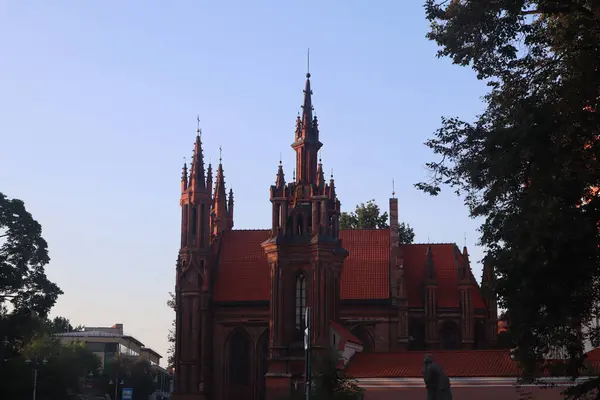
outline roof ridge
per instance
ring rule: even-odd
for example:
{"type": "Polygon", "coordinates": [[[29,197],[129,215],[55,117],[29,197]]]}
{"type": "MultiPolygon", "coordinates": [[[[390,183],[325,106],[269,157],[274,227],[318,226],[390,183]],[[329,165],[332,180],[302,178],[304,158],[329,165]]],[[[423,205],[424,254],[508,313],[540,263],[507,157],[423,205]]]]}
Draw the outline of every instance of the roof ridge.
{"type": "Polygon", "coordinates": [[[265,231],[269,231],[272,229],[262,228],[251,228],[249,229],[234,229],[230,230],[233,232],[246,231],[261,231],[261,232],[265,231]]]}
{"type": "Polygon", "coordinates": [[[402,244],[406,246],[415,245],[452,245],[458,247],[458,245],[454,242],[419,242],[421,243],[416,243],[402,244]]]}
{"type": "Polygon", "coordinates": [[[366,355],[371,355],[371,354],[380,356],[383,355],[394,355],[415,354],[428,354],[451,353],[490,353],[494,352],[499,353],[510,353],[511,349],[457,349],[453,350],[443,349],[438,350],[432,349],[430,350],[412,350],[398,351],[375,353],[360,353],[366,355]]]}
{"type": "Polygon", "coordinates": [[[389,227],[385,227],[387,228],[352,228],[340,229],[340,231],[380,231],[389,230],[389,227]]]}

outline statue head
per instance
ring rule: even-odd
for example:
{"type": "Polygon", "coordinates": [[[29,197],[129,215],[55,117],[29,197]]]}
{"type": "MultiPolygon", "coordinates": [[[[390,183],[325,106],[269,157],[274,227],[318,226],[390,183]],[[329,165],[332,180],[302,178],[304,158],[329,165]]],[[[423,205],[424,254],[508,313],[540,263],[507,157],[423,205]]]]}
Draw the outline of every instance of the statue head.
{"type": "Polygon", "coordinates": [[[424,359],[424,363],[425,365],[429,364],[433,362],[433,356],[430,354],[425,354],[424,359]]]}

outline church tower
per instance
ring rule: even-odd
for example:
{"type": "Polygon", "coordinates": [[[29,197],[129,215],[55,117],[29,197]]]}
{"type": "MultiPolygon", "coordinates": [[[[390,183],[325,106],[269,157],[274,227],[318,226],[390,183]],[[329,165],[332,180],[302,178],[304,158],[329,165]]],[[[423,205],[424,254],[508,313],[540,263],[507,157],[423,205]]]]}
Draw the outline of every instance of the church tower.
{"type": "Polygon", "coordinates": [[[181,245],[177,262],[176,283],[176,334],[174,399],[201,400],[208,398],[207,392],[211,368],[211,321],[209,313],[210,293],[210,280],[211,282],[209,263],[211,251],[210,220],[210,212],[213,200],[211,195],[212,181],[211,166],[208,167],[208,177],[205,172],[201,139],[201,132],[198,126],[189,176],[187,166],[184,162],[181,183],[181,197],[180,201],[182,213],[181,232],[181,245]]]}
{"type": "Polygon", "coordinates": [[[272,225],[270,238],[262,244],[269,263],[271,278],[269,332],[269,349],[268,372],[266,378],[267,400],[290,393],[292,375],[300,375],[304,368],[295,369],[293,360],[303,356],[304,317],[306,306],[311,307],[312,329],[311,341],[316,351],[329,345],[329,322],[338,319],[340,290],[341,268],[348,253],[342,246],[339,236],[340,203],[336,195],[333,177],[326,184],[322,164],[317,155],[323,144],[319,141],[318,119],[313,114],[310,74],[307,72],[302,109],[302,115],[297,117],[293,148],[296,153],[296,172],[292,182],[286,183],[283,168],[280,162],[275,183],[270,189],[270,198],[272,205],[272,225]]]}

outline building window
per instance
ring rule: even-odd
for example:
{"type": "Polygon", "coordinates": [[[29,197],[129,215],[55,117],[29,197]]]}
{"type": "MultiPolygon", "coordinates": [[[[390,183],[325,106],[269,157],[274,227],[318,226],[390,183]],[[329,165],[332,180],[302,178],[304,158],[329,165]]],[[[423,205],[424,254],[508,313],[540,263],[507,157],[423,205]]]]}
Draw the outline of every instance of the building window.
{"type": "Polygon", "coordinates": [[[192,215],[191,224],[192,222],[191,231],[193,236],[195,236],[197,232],[198,216],[197,206],[193,206],[192,209],[192,215]]]}
{"type": "Polygon", "coordinates": [[[206,246],[205,245],[204,241],[205,237],[205,233],[206,229],[204,228],[208,225],[205,222],[206,217],[206,213],[205,204],[201,204],[201,212],[200,233],[200,242],[202,247],[206,246]]]}
{"type": "Polygon", "coordinates": [[[230,338],[229,346],[229,383],[236,387],[249,385],[250,380],[250,354],[251,344],[248,336],[242,329],[237,329],[230,338]]]}
{"type": "Polygon", "coordinates": [[[128,356],[135,356],[135,357],[139,356],[139,353],[128,347],[122,344],[120,344],[119,347],[119,353],[128,356]]]}
{"type": "Polygon", "coordinates": [[[300,330],[304,330],[304,318],[307,301],[306,294],[306,280],[304,274],[301,273],[297,276],[296,281],[295,303],[296,323],[296,328],[300,330]]]}

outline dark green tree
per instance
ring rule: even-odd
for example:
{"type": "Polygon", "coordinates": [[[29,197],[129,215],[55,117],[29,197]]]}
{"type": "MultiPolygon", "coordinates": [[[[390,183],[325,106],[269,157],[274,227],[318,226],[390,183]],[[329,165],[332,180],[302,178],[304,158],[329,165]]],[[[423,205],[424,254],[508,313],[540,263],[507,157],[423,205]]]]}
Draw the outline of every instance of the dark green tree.
{"type": "Polygon", "coordinates": [[[16,309],[27,308],[43,316],[47,315],[50,309],[55,303],[57,298],[62,292],[57,285],[48,280],[44,269],[50,260],[48,255],[47,242],[41,237],[42,230],[41,226],[26,209],[24,203],[20,200],[7,198],[4,194],[0,193],[0,300],[10,300],[16,309]]]}
{"type": "MultiPolygon", "coordinates": [[[[175,353],[175,318],[172,323],[172,327],[168,333],[168,337],[169,347],[167,351],[168,358],[167,359],[168,368],[174,367],[175,359],[174,361],[175,353]]],[[[166,302],[168,307],[175,311],[175,293],[169,292],[170,299],[166,302]]]]}
{"type": "Polygon", "coordinates": [[[410,225],[408,223],[400,222],[398,225],[398,230],[399,244],[410,244],[414,242],[415,235],[414,231],[410,225]]]}
{"type": "Polygon", "coordinates": [[[388,213],[386,212],[381,213],[379,206],[375,202],[375,200],[370,200],[366,203],[362,203],[356,207],[354,212],[342,212],[340,216],[340,229],[379,229],[388,228],[387,219],[388,221],[388,213]]]}
{"type": "MultiPolygon", "coordinates": [[[[344,374],[339,367],[341,362],[339,355],[335,350],[330,349],[322,355],[315,358],[313,363],[312,384],[313,390],[311,394],[311,399],[316,400],[362,400],[364,397],[365,390],[359,386],[353,378],[344,374]]],[[[291,400],[301,400],[305,398],[305,390],[303,385],[299,385],[297,390],[291,395],[291,400]]]]}
{"type": "Polygon", "coordinates": [[[46,322],[46,328],[49,334],[63,333],[70,332],[79,331],[83,331],[84,327],[80,325],[78,326],[72,326],[69,319],[62,317],[55,317],[55,318],[46,322]]]}
{"type": "MultiPolygon", "coordinates": [[[[381,229],[388,228],[388,213],[384,211],[381,215],[381,210],[374,200],[369,200],[366,204],[362,203],[356,207],[354,212],[342,212],[340,216],[340,229],[381,229]]],[[[408,223],[401,222],[398,227],[399,239],[399,244],[408,244],[414,242],[415,233],[408,223]]]]}
{"type": "MultiPolygon", "coordinates": [[[[426,144],[440,158],[427,164],[431,172],[431,180],[417,184],[418,188],[434,195],[447,185],[464,197],[472,217],[483,218],[480,241],[496,270],[499,305],[508,311],[510,318],[508,342],[517,344],[516,355],[527,378],[537,374],[547,352],[557,346],[567,349],[570,356],[564,372],[576,377],[583,361],[582,342],[590,336],[579,329],[597,315],[594,305],[600,301],[600,236],[598,232],[600,217],[600,199],[593,188],[600,186],[600,143],[597,138],[600,133],[600,3],[590,0],[555,1],[551,0],[458,0],[448,1],[426,0],[426,15],[432,26],[427,38],[441,46],[437,56],[451,58],[455,64],[471,67],[490,88],[484,99],[487,108],[474,121],[468,122],[455,117],[442,119],[442,125],[426,144]]],[[[600,384],[596,378],[584,390],[600,384]]]]}
{"type": "Polygon", "coordinates": [[[39,398],[52,400],[67,399],[73,399],[84,390],[84,382],[92,376],[97,376],[101,361],[81,343],[74,343],[66,345],[62,345],[54,338],[50,336],[39,336],[24,347],[19,354],[7,360],[0,376],[0,380],[3,390],[3,397],[6,393],[7,400],[27,398],[31,395],[33,388],[32,371],[37,367],[37,391],[39,398]]]}
{"type": "Polygon", "coordinates": [[[117,390],[117,399],[121,398],[123,388],[133,388],[133,400],[145,400],[156,390],[155,378],[156,374],[150,363],[146,360],[138,360],[124,356],[116,358],[106,365],[102,377],[102,383],[100,386],[104,388],[104,392],[109,394],[113,400],[115,395],[115,383],[118,383],[117,390]]]}

